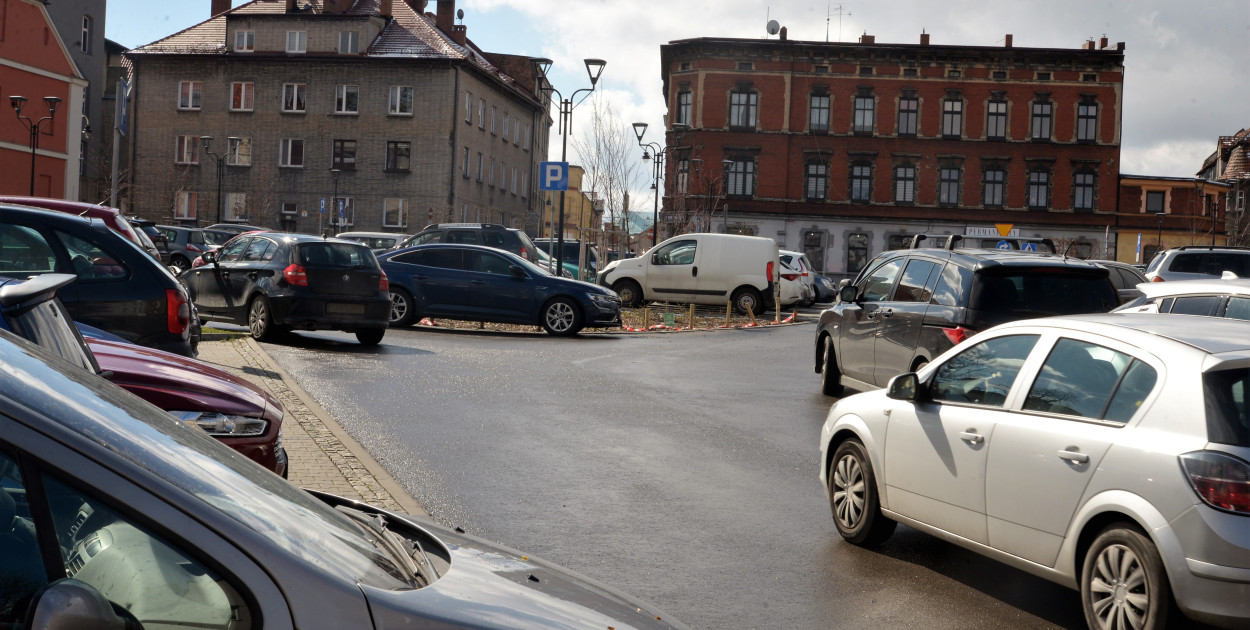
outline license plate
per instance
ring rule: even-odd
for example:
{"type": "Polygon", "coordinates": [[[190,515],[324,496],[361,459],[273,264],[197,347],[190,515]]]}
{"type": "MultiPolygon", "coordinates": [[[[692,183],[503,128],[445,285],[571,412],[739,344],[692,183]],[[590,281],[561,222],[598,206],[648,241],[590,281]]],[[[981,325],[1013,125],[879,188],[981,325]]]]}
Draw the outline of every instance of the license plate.
{"type": "Polygon", "coordinates": [[[365,308],[363,304],[355,304],[329,303],[325,307],[327,314],[340,315],[363,316],[365,312],[365,308]]]}

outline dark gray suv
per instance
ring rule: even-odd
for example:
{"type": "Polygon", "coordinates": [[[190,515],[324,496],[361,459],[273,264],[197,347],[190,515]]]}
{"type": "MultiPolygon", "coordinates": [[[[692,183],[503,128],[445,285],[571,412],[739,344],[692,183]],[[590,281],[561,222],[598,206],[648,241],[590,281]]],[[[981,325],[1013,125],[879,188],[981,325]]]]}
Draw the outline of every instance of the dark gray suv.
{"type": "Polygon", "coordinates": [[[1012,250],[954,249],[927,248],[887,251],[874,258],[852,282],[841,287],[836,303],[821,314],[815,337],[815,372],[821,374],[822,391],[828,395],[840,395],[844,385],[866,390],[884,387],[894,375],[917,370],[970,335],[1007,321],[1051,315],[1106,312],[1118,305],[1118,296],[1104,268],[1074,258],[1012,250]]]}

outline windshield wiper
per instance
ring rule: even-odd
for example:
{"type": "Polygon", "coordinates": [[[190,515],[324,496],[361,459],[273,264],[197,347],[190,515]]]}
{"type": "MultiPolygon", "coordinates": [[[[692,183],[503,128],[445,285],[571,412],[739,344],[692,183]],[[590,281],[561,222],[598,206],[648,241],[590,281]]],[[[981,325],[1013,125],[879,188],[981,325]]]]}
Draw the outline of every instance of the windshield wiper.
{"type": "Polygon", "coordinates": [[[439,577],[420,543],[404,537],[388,529],[385,519],[380,513],[372,515],[346,506],[337,506],[335,509],[377,534],[379,545],[395,559],[408,571],[421,581],[421,586],[427,586],[439,577]]]}

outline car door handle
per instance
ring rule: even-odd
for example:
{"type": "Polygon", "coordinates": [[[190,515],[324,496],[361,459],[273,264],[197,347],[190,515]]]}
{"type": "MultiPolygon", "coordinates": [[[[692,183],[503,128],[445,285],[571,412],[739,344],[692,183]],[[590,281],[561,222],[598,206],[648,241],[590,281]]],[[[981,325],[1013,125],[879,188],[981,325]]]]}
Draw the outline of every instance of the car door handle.
{"type": "Polygon", "coordinates": [[[429,278],[425,275],[414,275],[413,278],[415,280],[424,281],[428,279],[429,278]]]}
{"type": "Polygon", "coordinates": [[[698,273],[698,269],[697,266],[693,266],[692,269],[692,274],[691,272],[692,277],[697,277],[698,273]]]}
{"type": "Polygon", "coordinates": [[[883,309],[881,312],[884,318],[885,317],[891,317],[893,313],[893,309],[883,309]]]}
{"type": "Polygon", "coordinates": [[[962,432],[959,435],[960,439],[973,445],[979,444],[984,441],[984,436],[983,436],[971,430],[962,432]]]}
{"type": "Polygon", "coordinates": [[[1075,463],[1082,463],[1080,464],[1088,463],[1090,459],[1088,455],[1078,452],[1067,450],[1058,450],[1058,456],[1062,459],[1075,463]]]}

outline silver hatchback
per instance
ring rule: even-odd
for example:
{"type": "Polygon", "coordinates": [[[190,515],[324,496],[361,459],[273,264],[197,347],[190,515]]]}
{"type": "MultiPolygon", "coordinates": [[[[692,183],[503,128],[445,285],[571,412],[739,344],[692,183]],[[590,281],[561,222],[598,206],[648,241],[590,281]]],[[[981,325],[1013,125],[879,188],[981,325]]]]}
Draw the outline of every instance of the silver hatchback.
{"type": "Polygon", "coordinates": [[[1191,619],[1227,627],[1250,626],[1250,337],[1250,322],[1178,315],[1098,314],[1017,321],[995,327],[944,353],[919,372],[897,375],[886,389],[848,397],[833,404],[822,431],[820,477],[830,501],[836,528],[844,539],[861,546],[883,543],[899,521],[1059,584],[1079,589],[1090,628],[1164,628],[1173,602],[1191,619]]]}

